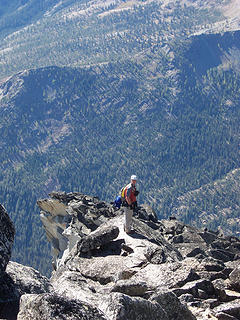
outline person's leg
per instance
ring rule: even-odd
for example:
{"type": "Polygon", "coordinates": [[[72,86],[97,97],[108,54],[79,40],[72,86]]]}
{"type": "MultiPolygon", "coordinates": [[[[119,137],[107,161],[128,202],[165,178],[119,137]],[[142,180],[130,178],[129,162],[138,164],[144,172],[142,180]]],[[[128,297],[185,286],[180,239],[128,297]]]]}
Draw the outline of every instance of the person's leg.
{"type": "Polygon", "coordinates": [[[131,232],[131,222],[132,224],[133,209],[132,211],[129,207],[125,207],[125,223],[124,228],[126,233],[127,233],[131,232]]]}

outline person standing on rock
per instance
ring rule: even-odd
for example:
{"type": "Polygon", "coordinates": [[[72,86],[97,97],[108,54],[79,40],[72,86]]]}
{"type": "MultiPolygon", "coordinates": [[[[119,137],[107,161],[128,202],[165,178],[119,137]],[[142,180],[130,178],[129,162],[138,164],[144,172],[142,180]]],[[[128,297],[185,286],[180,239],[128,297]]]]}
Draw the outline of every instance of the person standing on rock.
{"type": "Polygon", "coordinates": [[[131,181],[124,189],[124,202],[123,202],[125,217],[124,229],[127,234],[131,233],[132,229],[131,231],[132,218],[134,209],[137,207],[137,202],[136,197],[139,193],[136,189],[137,176],[136,175],[132,175],[131,177],[131,181]]]}

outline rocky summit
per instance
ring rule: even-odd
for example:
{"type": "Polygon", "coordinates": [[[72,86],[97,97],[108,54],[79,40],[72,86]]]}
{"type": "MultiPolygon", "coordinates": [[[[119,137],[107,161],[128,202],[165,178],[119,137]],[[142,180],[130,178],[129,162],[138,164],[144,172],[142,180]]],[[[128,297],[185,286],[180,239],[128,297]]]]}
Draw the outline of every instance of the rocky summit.
{"type": "Polygon", "coordinates": [[[113,205],[100,200],[96,197],[75,193],[53,192],[48,199],[39,200],[37,205],[41,208],[40,217],[51,245],[53,257],[53,266],[52,277],[48,279],[32,268],[11,262],[4,268],[7,261],[5,251],[9,252],[14,233],[14,228],[5,210],[1,207],[1,292],[0,318],[24,320],[29,319],[42,319],[131,320],[199,320],[210,319],[229,320],[240,319],[240,240],[232,236],[228,236],[205,229],[203,230],[184,224],[172,217],[168,220],[158,220],[154,211],[147,205],[142,205],[137,208],[133,220],[133,232],[129,235],[124,232],[124,214],[122,209],[117,210],[113,205]]]}

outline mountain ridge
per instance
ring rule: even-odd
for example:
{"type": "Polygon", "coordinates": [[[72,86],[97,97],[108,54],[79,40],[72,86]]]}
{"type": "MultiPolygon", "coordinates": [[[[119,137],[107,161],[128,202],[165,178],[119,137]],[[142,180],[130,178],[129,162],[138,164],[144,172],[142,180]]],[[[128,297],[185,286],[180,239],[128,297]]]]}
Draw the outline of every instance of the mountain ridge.
{"type": "Polygon", "coordinates": [[[221,232],[216,232],[187,225],[173,218],[158,220],[155,211],[148,205],[137,206],[132,223],[132,233],[127,235],[124,229],[124,216],[123,209],[118,210],[108,203],[96,197],[77,192],[52,192],[49,198],[38,200],[40,215],[48,240],[51,244],[53,259],[52,277],[48,279],[32,268],[10,261],[12,244],[14,236],[14,227],[4,208],[0,204],[0,239],[9,239],[10,250],[0,241],[0,292],[1,296],[0,317],[14,320],[39,319],[46,320],[52,318],[56,319],[119,320],[155,320],[159,319],[196,320],[232,318],[234,320],[239,318],[240,309],[239,305],[240,295],[239,271],[240,239],[234,236],[225,237],[221,232]]]}

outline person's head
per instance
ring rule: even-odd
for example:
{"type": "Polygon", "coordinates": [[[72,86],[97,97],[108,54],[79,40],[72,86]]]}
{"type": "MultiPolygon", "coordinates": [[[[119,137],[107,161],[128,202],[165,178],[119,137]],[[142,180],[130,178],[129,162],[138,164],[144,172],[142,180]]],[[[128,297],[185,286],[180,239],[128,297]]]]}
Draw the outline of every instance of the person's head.
{"type": "Polygon", "coordinates": [[[131,178],[131,184],[135,185],[137,181],[137,176],[136,175],[132,175],[131,178]]]}

